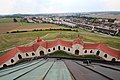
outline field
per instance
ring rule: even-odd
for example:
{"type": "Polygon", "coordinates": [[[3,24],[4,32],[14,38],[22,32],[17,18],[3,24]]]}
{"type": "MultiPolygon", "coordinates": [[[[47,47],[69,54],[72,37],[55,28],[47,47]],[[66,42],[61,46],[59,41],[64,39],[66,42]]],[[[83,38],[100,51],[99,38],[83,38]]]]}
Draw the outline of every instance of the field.
{"type": "Polygon", "coordinates": [[[81,58],[81,59],[83,58],[92,59],[90,58],[95,59],[101,59],[101,60],[103,59],[99,57],[94,55],[90,55],[82,56],[78,56],[67,53],[63,51],[57,51],[53,53],[48,55],[50,57],[60,57],[73,58],[81,58]]]}
{"type": "Polygon", "coordinates": [[[11,18],[0,18],[0,23],[12,23],[13,21],[13,19],[11,18]]]}
{"type": "MultiPolygon", "coordinates": [[[[78,32],[72,31],[45,31],[30,32],[20,33],[13,33],[5,34],[7,33],[1,34],[0,35],[0,51],[2,51],[6,49],[11,48],[22,45],[27,44],[33,41],[39,36],[44,40],[52,40],[57,38],[61,38],[65,40],[74,40],[78,35],[79,33],[80,40],[81,38],[84,42],[88,42],[95,43],[102,42],[109,46],[113,48],[119,49],[120,51],[120,37],[115,37],[103,35],[98,34],[87,31],[82,29],[78,29],[78,32]]],[[[37,27],[39,27],[40,29],[43,28],[41,29],[45,28],[43,29],[48,28],[67,28],[65,27],[59,26],[51,24],[38,24],[28,23],[24,23],[21,25],[25,26],[26,30],[27,28],[31,29],[32,26],[32,28],[37,27]]],[[[8,27],[4,26],[5,29],[3,30],[8,31],[18,29],[25,29],[20,27],[14,28],[16,25],[20,26],[17,24],[21,24],[22,23],[0,23],[0,32],[2,31],[1,29],[1,25],[9,24],[9,25],[6,26],[8,27]],[[11,25],[10,24],[12,24],[13,27],[7,28],[11,25]]],[[[4,54],[5,52],[4,53],[0,53],[0,55],[4,54]]]]}
{"type": "Polygon", "coordinates": [[[42,30],[49,29],[70,29],[65,27],[52,24],[47,24],[41,23],[41,24],[27,23],[0,23],[0,33],[4,33],[8,32],[17,31],[17,30],[20,31],[31,31],[37,29],[35,30],[39,29],[37,30],[42,29],[42,30]]]}
{"type": "Polygon", "coordinates": [[[39,29],[37,30],[42,29],[42,30],[49,29],[61,29],[59,28],[64,29],[62,28],[67,29],[69,28],[65,28],[65,27],[52,24],[47,24],[41,23],[41,24],[27,23],[23,23],[23,24],[15,29],[9,31],[9,32],[14,31],[18,31],[16,30],[23,31],[27,31],[25,30],[30,31],[37,29],[35,30],[39,29]]]}
{"type": "Polygon", "coordinates": [[[113,14],[106,14],[102,15],[93,16],[91,17],[103,18],[108,18],[115,19],[115,18],[119,20],[120,22],[120,14],[115,15],[113,14]]]}
{"type": "Polygon", "coordinates": [[[19,18],[18,20],[17,24],[16,22],[15,24],[11,18],[6,18],[4,19],[0,19],[0,33],[3,33],[15,31],[19,30],[20,31],[26,31],[24,30],[29,31],[31,31],[35,29],[39,29],[37,30],[42,29],[42,30],[47,29],[64,29],[62,28],[66,29],[70,29],[65,27],[52,24],[48,24],[42,23],[38,24],[32,23],[23,23],[25,22],[21,23],[19,22],[19,18]]]}

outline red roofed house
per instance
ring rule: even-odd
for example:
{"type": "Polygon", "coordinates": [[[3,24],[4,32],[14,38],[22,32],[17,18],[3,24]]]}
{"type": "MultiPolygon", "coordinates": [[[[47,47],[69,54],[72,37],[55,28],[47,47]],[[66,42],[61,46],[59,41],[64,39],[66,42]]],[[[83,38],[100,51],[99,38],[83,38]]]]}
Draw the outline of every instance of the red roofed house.
{"type": "Polygon", "coordinates": [[[32,46],[24,47],[17,47],[11,50],[4,55],[2,56],[0,56],[0,68],[6,66],[15,64],[16,62],[20,60],[25,58],[29,58],[41,56],[54,52],[58,50],[61,50],[71,54],[78,55],[95,55],[99,56],[104,59],[110,61],[120,61],[120,51],[118,50],[113,49],[109,47],[102,43],[93,44],[87,43],[83,43],[83,41],[78,38],[77,38],[71,42],[62,40],[63,39],[57,39],[53,41],[49,41],[49,42],[42,40],[38,38],[32,46]]]}

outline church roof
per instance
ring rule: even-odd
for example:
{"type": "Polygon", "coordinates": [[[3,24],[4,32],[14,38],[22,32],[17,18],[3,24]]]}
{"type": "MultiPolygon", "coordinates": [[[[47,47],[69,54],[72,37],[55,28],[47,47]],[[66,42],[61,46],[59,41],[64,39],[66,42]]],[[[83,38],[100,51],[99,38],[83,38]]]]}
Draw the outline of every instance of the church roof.
{"type": "Polygon", "coordinates": [[[83,41],[79,38],[75,38],[77,39],[73,40],[74,41],[71,43],[76,44],[84,45],[83,41]]]}
{"type": "Polygon", "coordinates": [[[1,56],[0,57],[0,64],[1,64],[9,60],[10,58],[14,57],[17,52],[19,52],[19,49],[17,47],[11,50],[5,54],[1,56]]]}

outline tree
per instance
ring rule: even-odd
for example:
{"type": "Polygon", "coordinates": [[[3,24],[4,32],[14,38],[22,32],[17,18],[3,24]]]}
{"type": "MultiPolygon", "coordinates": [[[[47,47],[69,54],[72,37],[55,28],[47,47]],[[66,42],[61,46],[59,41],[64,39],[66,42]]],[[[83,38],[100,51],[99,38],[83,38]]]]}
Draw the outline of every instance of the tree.
{"type": "Polygon", "coordinates": [[[14,18],[13,20],[14,22],[18,22],[17,19],[14,18]]]}

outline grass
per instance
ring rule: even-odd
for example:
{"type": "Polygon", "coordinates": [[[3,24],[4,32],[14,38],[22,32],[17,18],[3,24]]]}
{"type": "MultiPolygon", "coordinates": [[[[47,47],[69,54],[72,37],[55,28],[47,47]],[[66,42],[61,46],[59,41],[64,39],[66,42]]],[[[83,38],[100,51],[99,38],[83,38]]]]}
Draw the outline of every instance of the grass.
{"type": "MultiPolygon", "coordinates": [[[[0,23],[13,23],[13,21],[14,23],[13,18],[0,18],[0,23]]],[[[17,22],[20,22],[20,18],[15,18],[19,21],[17,22]]]]}
{"type": "Polygon", "coordinates": [[[80,30],[79,32],[69,31],[46,31],[30,32],[21,33],[9,34],[0,34],[0,51],[5,49],[21,45],[29,43],[34,40],[39,36],[42,37],[43,40],[52,40],[57,38],[61,38],[65,40],[72,40],[76,38],[79,33],[80,40],[81,39],[85,42],[90,42],[95,43],[102,42],[106,44],[107,44],[107,45],[120,50],[120,37],[109,37],[103,36],[89,32],[83,31],[85,30],[80,30]]]}
{"type": "Polygon", "coordinates": [[[46,32],[39,32],[41,33],[37,32],[26,32],[28,33],[23,33],[9,34],[1,34],[0,37],[0,41],[1,39],[0,44],[0,50],[2,50],[13,47],[25,44],[30,42],[34,40],[39,36],[43,36],[47,34],[46,32]]]}
{"type": "Polygon", "coordinates": [[[99,57],[94,55],[90,55],[80,56],[73,55],[69,53],[67,53],[63,51],[56,51],[56,52],[49,54],[49,56],[58,57],[63,57],[76,58],[83,58],[96,59],[102,59],[99,57]]]}

